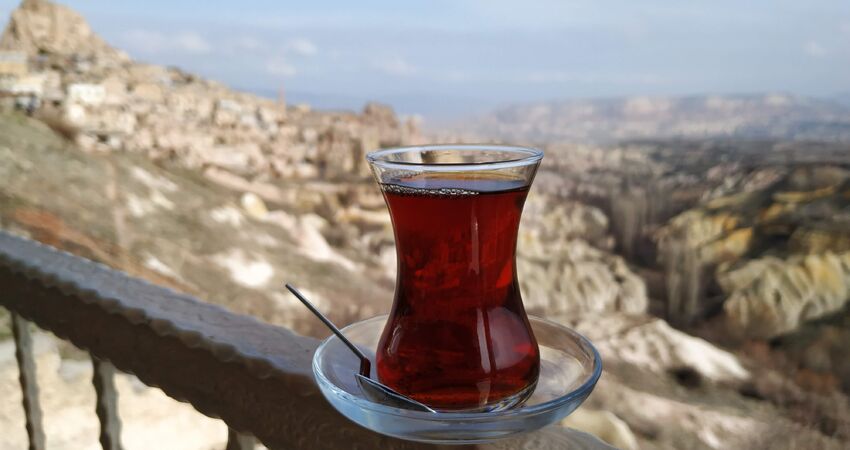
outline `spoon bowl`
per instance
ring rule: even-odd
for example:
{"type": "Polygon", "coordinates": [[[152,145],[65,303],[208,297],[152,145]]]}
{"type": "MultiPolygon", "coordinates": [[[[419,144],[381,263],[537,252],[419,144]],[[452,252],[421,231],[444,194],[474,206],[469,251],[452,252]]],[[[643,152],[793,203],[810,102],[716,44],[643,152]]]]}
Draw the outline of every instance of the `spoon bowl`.
{"type": "Polygon", "coordinates": [[[368,357],[355,345],[326,317],[299,291],[289,283],[284,286],[330,329],[339,340],[360,360],[359,373],[353,371],[358,385],[365,396],[375,402],[390,405],[396,408],[435,413],[436,411],[425,405],[392,389],[376,380],[370,377],[371,369],[371,363],[368,357]]]}

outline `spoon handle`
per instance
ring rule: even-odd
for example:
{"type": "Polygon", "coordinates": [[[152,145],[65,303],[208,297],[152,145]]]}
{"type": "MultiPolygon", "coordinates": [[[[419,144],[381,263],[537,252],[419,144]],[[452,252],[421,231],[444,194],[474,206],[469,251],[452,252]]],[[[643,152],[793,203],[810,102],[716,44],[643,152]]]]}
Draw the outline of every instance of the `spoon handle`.
{"type": "Polygon", "coordinates": [[[288,283],[284,286],[331,330],[360,360],[360,367],[359,374],[370,379],[371,368],[371,364],[369,360],[353,343],[349,341],[337,327],[327,318],[291,284],[288,283]]]}

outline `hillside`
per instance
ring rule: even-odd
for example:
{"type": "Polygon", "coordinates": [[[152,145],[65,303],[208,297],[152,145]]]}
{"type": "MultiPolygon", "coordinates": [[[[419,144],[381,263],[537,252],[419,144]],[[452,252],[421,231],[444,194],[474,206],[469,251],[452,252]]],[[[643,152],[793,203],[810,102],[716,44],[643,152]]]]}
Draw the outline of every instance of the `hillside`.
{"type": "Polygon", "coordinates": [[[525,104],[504,107],[466,121],[458,129],[478,135],[508,140],[538,142],[586,142],[605,143],[641,139],[694,139],[717,138],[850,141],[850,108],[840,103],[782,94],[732,95],[673,97],[645,97],[573,100],[525,104]]]}
{"type": "MultiPolygon", "coordinates": [[[[325,220],[313,215],[296,215],[283,209],[264,210],[256,195],[234,192],[215,185],[198,174],[181,170],[166,170],[136,155],[123,153],[90,155],[74,148],[37,121],[17,115],[0,115],[0,226],[54,246],[248,314],[308,332],[311,326],[297,323],[303,308],[282,292],[283,282],[298,283],[314,294],[316,300],[331,298],[374,311],[386,309],[390,295],[386,283],[381,284],[362,275],[379,272],[372,263],[334,253],[317,229],[325,220]],[[324,281],[331,278],[345,285],[344,292],[324,281]]],[[[342,320],[341,312],[331,312],[342,320]]]]}

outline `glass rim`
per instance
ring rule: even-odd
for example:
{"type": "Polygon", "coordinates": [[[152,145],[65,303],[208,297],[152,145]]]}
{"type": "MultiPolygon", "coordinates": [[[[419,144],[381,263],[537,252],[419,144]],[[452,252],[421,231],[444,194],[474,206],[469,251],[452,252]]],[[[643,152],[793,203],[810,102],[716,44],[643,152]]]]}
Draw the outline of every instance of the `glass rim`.
{"type": "Polygon", "coordinates": [[[441,171],[448,172],[491,170],[525,166],[538,163],[544,156],[543,151],[536,148],[514,145],[492,144],[434,144],[432,145],[422,145],[395,147],[369,152],[366,156],[367,161],[372,165],[384,168],[406,170],[441,171]],[[434,151],[453,151],[496,151],[515,154],[516,158],[509,158],[492,161],[470,162],[446,162],[429,163],[388,160],[388,156],[408,153],[434,151]]]}

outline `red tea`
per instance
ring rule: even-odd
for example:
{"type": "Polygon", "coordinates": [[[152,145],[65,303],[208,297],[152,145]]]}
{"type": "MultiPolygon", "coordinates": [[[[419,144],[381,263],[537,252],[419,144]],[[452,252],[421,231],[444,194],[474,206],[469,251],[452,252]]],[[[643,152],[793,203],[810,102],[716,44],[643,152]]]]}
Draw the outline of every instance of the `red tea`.
{"type": "Polygon", "coordinates": [[[539,369],[538,347],[525,314],[516,277],[515,254],[518,227],[528,188],[524,183],[507,180],[443,180],[419,177],[381,186],[393,220],[398,258],[398,275],[394,306],[378,347],[377,368],[380,381],[398,391],[437,409],[480,409],[529,394],[537,380],[539,369]]]}

